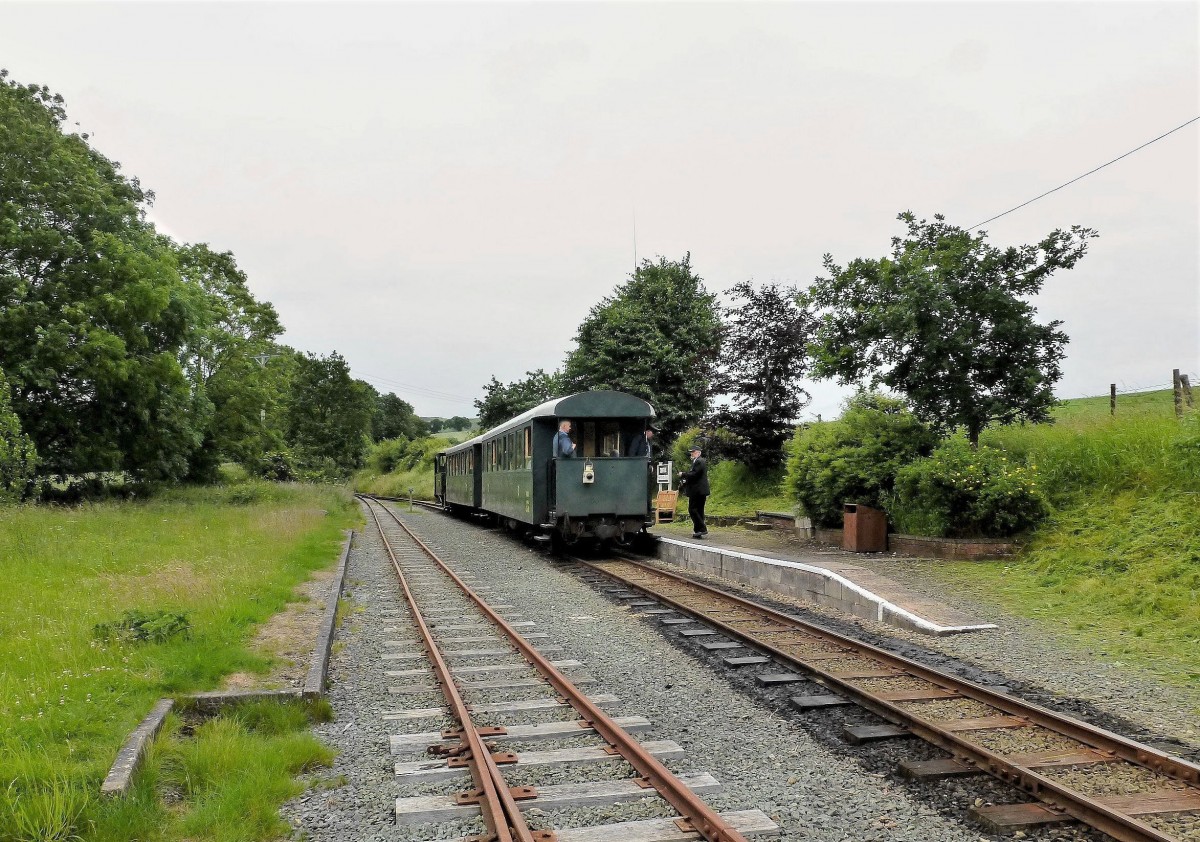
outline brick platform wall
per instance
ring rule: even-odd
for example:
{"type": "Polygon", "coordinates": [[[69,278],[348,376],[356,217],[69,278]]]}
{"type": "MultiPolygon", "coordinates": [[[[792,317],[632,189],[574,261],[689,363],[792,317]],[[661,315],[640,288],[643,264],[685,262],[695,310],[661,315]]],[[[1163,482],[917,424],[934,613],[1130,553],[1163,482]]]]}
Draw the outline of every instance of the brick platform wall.
{"type": "MultiPolygon", "coordinates": [[[[987,539],[957,539],[904,535],[897,533],[888,533],[887,551],[915,557],[954,560],[983,560],[1008,558],[1016,554],[1018,548],[1016,542],[987,539]]],[[[841,548],[843,540],[843,529],[816,528],[814,538],[817,543],[841,548]]]]}
{"type": "Polygon", "coordinates": [[[953,560],[980,560],[1004,558],[1010,557],[1016,553],[1018,547],[1014,542],[988,539],[967,539],[935,538],[888,533],[888,547],[889,551],[917,557],[953,560]]]}

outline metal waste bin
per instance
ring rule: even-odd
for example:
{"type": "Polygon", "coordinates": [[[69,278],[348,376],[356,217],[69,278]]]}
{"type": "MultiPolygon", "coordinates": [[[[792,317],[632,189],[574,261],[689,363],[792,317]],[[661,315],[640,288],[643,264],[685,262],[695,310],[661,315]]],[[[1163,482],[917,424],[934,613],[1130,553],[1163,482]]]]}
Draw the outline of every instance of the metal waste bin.
{"type": "Polygon", "coordinates": [[[844,510],[843,549],[853,552],[882,552],[886,550],[887,536],[887,518],[883,511],[862,504],[845,503],[844,510]]]}

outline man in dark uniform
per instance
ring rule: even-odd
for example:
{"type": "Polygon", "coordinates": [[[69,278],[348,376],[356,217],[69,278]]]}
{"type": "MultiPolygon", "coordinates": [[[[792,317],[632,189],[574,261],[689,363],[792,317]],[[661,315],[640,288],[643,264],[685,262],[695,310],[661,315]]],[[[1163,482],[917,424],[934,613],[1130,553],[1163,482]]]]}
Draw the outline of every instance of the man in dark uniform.
{"type": "Polygon", "coordinates": [[[649,457],[651,451],[650,444],[654,434],[658,430],[652,425],[648,425],[643,435],[637,436],[631,441],[627,451],[627,456],[632,457],[649,457]]]}
{"type": "Polygon", "coordinates": [[[689,497],[688,513],[693,523],[694,538],[703,539],[707,534],[705,519],[705,507],[707,496],[711,493],[706,464],[699,445],[693,445],[689,451],[692,462],[691,468],[680,475],[681,490],[689,497]]]}

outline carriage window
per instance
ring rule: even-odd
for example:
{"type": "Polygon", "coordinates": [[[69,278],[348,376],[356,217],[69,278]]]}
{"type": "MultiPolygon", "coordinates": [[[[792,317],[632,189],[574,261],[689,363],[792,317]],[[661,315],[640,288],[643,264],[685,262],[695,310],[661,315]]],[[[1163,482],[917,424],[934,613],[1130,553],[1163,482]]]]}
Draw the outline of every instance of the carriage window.
{"type": "Polygon", "coordinates": [[[579,445],[583,457],[594,458],[597,454],[597,424],[594,422],[583,422],[581,431],[579,445]]]}
{"type": "Polygon", "coordinates": [[[524,430],[524,467],[529,468],[532,461],[532,428],[527,426],[524,430]]]}
{"type": "Polygon", "coordinates": [[[620,429],[619,423],[614,421],[607,421],[600,424],[601,445],[601,449],[598,455],[602,456],[615,457],[623,455],[621,450],[620,429]]]}

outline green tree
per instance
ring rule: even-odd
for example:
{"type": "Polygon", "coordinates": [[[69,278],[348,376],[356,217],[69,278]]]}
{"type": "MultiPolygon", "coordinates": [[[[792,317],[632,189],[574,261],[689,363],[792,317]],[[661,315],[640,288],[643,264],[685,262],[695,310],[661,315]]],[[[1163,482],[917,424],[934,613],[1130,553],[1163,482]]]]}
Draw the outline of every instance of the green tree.
{"type": "Polygon", "coordinates": [[[445,424],[447,429],[458,431],[465,431],[470,430],[473,424],[472,419],[461,416],[454,416],[446,420],[445,424]]]}
{"type": "Polygon", "coordinates": [[[228,360],[205,386],[207,396],[218,409],[212,427],[212,436],[221,457],[233,460],[255,471],[265,453],[279,451],[286,446],[288,427],[287,411],[292,379],[303,356],[290,347],[272,343],[263,352],[252,356],[237,355],[228,360]]]}
{"type": "Polygon", "coordinates": [[[429,425],[415,414],[413,406],[393,393],[377,396],[372,426],[372,436],[377,441],[385,439],[404,438],[411,440],[422,438],[428,435],[430,431],[429,425]]]}
{"type": "Polygon", "coordinates": [[[714,379],[721,349],[721,324],[714,295],[706,292],[701,278],[692,271],[689,253],[680,261],[644,260],[629,279],[593,308],[578,329],[575,346],[565,363],[565,377],[570,390],[613,389],[634,394],[654,404],[665,441],[671,439],[706,415],[714,390],[714,379]]]}
{"type": "Polygon", "coordinates": [[[731,397],[731,405],[715,414],[711,422],[732,432],[741,442],[736,455],[738,459],[756,471],[782,468],[783,445],[802,409],[808,404],[810,397],[800,384],[807,364],[807,347],[814,325],[811,315],[796,304],[798,290],[768,284],[757,289],[748,281],[736,285],[727,293],[736,305],[726,310],[720,382],[722,390],[731,397]]]}
{"type": "Polygon", "coordinates": [[[195,385],[214,406],[202,447],[193,454],[189,474],[196,479],[212,479],[221,457],[243,462],[279,445],[279,441],[267,435],[263,419],[277,392],[265,363],[279,353],[273,341],[283,331],[273,305],[257,301],[249,289],[245,274],[239,269],[231,252],[216,253],[206,244],[181,246],[177,251],[180,275],[195,299],[195,321],[179,360],[195,385]]]}
{"type": "Polygon", "coordinates": [[[36,449],[31,439],[22,431],[18,417],[12,409],[10,388],[4,374],[0,370],[0,502],[10,502],[26,496],[34,478],[37,462],[36,449]]]}
{"type": "Polygon", "coordinates": [[[348,364],[334,351],[327,358],[309,354],[299,359],[292,381],[287,410],[288,440],[303,467],[314,473],[346,473],[361,466],[368,443],[375,406],[373,391],[368,385],[351,377],[348,364]]]}
{"type": "Polygon", "coordinates": [[[196,315],[197,300],[180,281],[173,244],[156,234],[143,215],[153,196],[134,179],[122,176],[118,165],[90,147],[85,136],[62,133],[66,114],[62,99],[43,87],[20,86],[0,71],[0,352],[12,389],[12,403],[26,433],[34,440],[44,470],[62,477],[100,471],[127,471],[139,479],[170,480],[186,474],[189,456],[200,444],[211,408],[206,397],[187,380],[178,360],[196,315]]]}
{"type": "Polygon", "coordinates": [[[893,237],[891,257],[855,260],[841,268],[826,254],[824,264],[829,277],[817,278],[801,300],[818,315],[819,325],[812,348],[815,374],[857,384],[864,378],[904,395],[919,416],[943,431],[962,426],[973,446],[988,423],[1046,422],[1056,401],[1051,390],[1061,375],[1060,365],[1068,338],[1057,321],[1039,325],[1034,307],[1024,299],[1036,294],[1053,271],[1072,268],[1086,253],[1088,240],[1098,235],[1091,229],[1074,226],[1068,231],[1055,230],[1036,244],[1000,249],[988,244],[984,230],[974,235],[935,216],[932,224],[906,211],[897,217],[908,226],[905,238],[893,237]]]}
{"type": "Polygon", "coordinates": [[[487,430],[548,400],[562,395],[565,390],[562,377],[558,372],[548,374],[542,369],[526,373],[525,379],[503,384],[493,375],[490,382],[484,386],[484,398],[473,401],[479,412],[479,425],[482,430],[487,430]]]}

